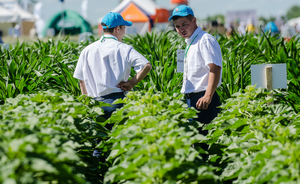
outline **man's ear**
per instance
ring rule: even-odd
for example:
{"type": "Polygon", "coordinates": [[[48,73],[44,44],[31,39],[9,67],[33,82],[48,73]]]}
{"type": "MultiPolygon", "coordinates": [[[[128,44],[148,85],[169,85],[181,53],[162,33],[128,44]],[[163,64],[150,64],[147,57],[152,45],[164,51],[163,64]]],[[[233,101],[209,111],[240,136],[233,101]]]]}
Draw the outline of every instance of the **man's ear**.
{"type": "Polygon", "coordinates": [[[118,26],[114,28],[114,32],[117,33],[119,33],[120,29],[120,27],[118,26]]]}
{"type": "Polygon", "coordinates": [[[192,22],[195,22],[196,24],[196,18],[195,16],[192,20],[192,22]]]}

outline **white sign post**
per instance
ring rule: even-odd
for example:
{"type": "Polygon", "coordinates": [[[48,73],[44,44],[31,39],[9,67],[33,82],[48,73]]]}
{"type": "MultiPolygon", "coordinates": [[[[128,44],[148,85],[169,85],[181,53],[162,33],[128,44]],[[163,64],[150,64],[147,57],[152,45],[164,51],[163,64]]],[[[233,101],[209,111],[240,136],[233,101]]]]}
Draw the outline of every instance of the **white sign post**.
{"type": "MultiPolygon", "coordinates": [[[[251,83],[252,85],[256,85],[256,89],[260,87],[269,89],[269,90],[281,88],[287,88],[287,78],[286,65],[285,63],[283,64],[275,64],[255,65],[251,65],[251,83]]],[[[267,104],[273,104],[273,102],[269,103],[267,104]]]]}
{"type": "Polygon", "coordinates": [[[185,50],[177,50],[177,72],[179,73],[183,73],[184,71],[184,64],[185,50]]]}
{"type": "Polygon", "coordinates": [[[287,78],[286,65],[285,63],[283,64],[273,64],[255,65],[251,65],[251,84],[254,85],[256,84],[256,88],[262,87],[263,88],[274,89],[283,88],[287,88],[287,78]],[[267,83],[267,72],[269,75],[269,83],[272,82],[272,88],[268,88],[267,83]],[[270,69],[267,68],[271,68],[271,72],[270,69]]]}

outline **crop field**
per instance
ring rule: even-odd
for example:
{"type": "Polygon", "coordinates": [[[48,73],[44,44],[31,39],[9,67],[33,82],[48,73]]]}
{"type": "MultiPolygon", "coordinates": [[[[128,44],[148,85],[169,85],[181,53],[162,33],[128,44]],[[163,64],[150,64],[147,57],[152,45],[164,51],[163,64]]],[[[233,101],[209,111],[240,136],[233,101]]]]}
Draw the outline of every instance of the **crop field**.
{"type": "Polygon", "coordinates": [[[126,36],[122,41],[132,46],[152,63],[152,69],[148,76],[130,91],[125,99],[115,102],[124,103],[124,107],[117,110],[107,121],[96,116],[103,114],[101,107],[108,104],[95,101],[89,97],[81,96],[78,80],[72,76],[81,51],[89,44],[97,40],[91,36],[90,42],[73,42],[68,38],[18,42],[6,50],[0,47],[0,183],[8,184],[27,183],[70,183],[175,184],[194,184],[198,183],[225,184],[274,184],[300,184],[300,176],[300,41],[296,37],[287,42],[282,38],[263,33],[256,35],[248,34],[244,36],[236,35],[230,39],[224,36],[217,39],[221,47],[223,62],[222,84],[217,90],[222,102],[221,111],[211,124],[205,126],[199,122],[189,122],[188,119],[196,116],[196,110],[187,108],[184,97],[180,92],[182,81],[182,74],[176,72],[176,50],[185,48],[185,41],[174,32],[151,33],[144,35],[126,36]],[[274,64],[277,63],[287,63],[288,88],[269,91],[251,85],[251,64],[274,64]],[[199,134],[197,128],[203,126],[208,132],[207,137],[199,134]],[[99,158],[92,156],[95,149],[101,153],[99,158]],[[112,131],[105,128],[105,124],[114,124],[112,131]],[[207,151],[201,148],[202,143],[209,146],[207,151]],[[268,105],[272,100],[274,104],[268,105]]]}

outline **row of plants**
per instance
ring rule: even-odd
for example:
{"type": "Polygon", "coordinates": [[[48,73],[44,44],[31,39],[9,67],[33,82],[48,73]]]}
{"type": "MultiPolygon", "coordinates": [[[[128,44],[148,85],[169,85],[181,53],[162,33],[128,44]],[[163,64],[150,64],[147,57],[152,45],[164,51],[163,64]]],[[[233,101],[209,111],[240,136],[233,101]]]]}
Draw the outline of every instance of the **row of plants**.
{"type": "Polygon", "coordinates": [[[11,97],[15,97],[19,94],[30,94],[51,89],[55,89],[59,91],[71,93],[75,96],[80,96],[80,91],[77,79],[73,78],[73,73],[81,51],[85,46],[89,44],[88,42],[73,43],[68,40],[67,36],[64,40],[54,40],[50,39],[46,42],[39,41],[30,43],[26,42],[21,43],[19,42],[8,50],[7,50],[0,46],[0,104],[3,104],[6,99],[11,97]]]}
{"type": "Polygon", "coordinates": [[[38,182],[61,183],[185,183],[277,183],[284,182],[297,183],[299,178],[297,154],[298,147],[299,77],[299,47],[298,40],[293,39],[289,42],[265,34],[259,35],[236,36],[230,39],[223,37],[219,38],[223,56],[223,83],[218,92],[223,102],[221,114],[207,127],[209,134],[205,137],[197,133],[197,128],[203,125],[196,122],[190,123],[187,119],[194,116],[196,111],[186,107],[183,96],[179,94],[182,81],[182,74],[176,73],[176,50],[185,47],[184,41],[173,32],[131,36],[123,41],[132,45],[152,63],[153,68],[150,74],[121,102],[125,103],[125,107],[114,113],[110,119],[105,122],[96,116],[102,113],[100,107],[106,104],[93,101],[89,98],[79,97],[78,81],[72,77],[80,51],[89,43],[71,43],[67,40],[16,44],[7,51],[0,49],[1,60],[0,83],[1,118],[0,123],[0,154],[1,168],[0,181],[6,183],[38,182]],[[272,100],[265,91],[247,87],[251,83],[250,65],[264,63],[279,63],[286,62],[289,82],[287,92],[273,90],[275,105],[268,106],[267,103],[272,100]],[[100,158],[92,157],[92,153],[96,146],[101,152],[100,158]],[[115,125],[111,132],[103,128],[108,122],[115,125]],[[199,142],[210,145],[207,151],[200,149],[199,142]],[[100,140],[99,144],[95,146],[95,139],[100,140]],[[51,89],[58,91],[42,92],[51,89]]]}
{"type": "MultiPolygon", "coordinates": [[[[41,41],[30,43],[25,42],[19,43],[7,50],[0,47],[0,103],[4,103],[5,99],[9,97],[15,97],[19,94],[28,94],[51,89],[70,93],[76,96],[80,95],[80,91],[77,79],[72,77],[79,56],[82,49],[95,40],[92,36],[89,41],[76,43],[70,41],[66,38],[60,41],[51,39],[46,42],[41,41]]],[[[244,36],[236,35],[228,39],[226,36],[221,36],[217,39],[220,44],[223,58],[223,63],[222,84],[217,90],[222,102],[231,97],[231,95],[251,84],[251,65],[256,64],[287,63],[288,90],[292,92],[298,97],[300,97],[300,79],[298,75],[300,66],[299,59],[300,52],[299,45],[299,38],[294,37],[289,42],[285,42],[283,38],[272,36],[263,32],[258,35],[248,34],[244,36]]],[[[176,60],[177,50],[186,48],[184,40],[173,31],[167,32],[156,32],[148,33],[143,36],[140,35],[128,36],[123,39],[124,42],[132,46],[149,60],[153,67],[148,76],[135,87],[135,90],[147,90],[154,86],[156,91],[160,91],[172,93],[180,91],[182,84],[182,73],[176,73],[177,64],[176,60]]],[[[294,98],[289,99],[295,104],[294,98]]],[[[131,74],[134,75],[133,69],[131,74]]]]}
{"type": "Polygon", "coordinates": [[[102,154],[110,153],[107,158],[112,164],[105,176],[104,183],[240,183],[259,183],[263,184],[270,183],[299,183],[300,179],[299,165],[300,167],[299,154],[300,144],[299,140],[300,126],[300,115],[294,111],[293,107],[283,101],[283,97],[290,94],[278,90],[270,91],[252,86],[247,86],[244,91],[237,92],[221,106],[221,113],[211,124],[206,125],[196,122],[188,122],[188,118],[195,117],[196,109],[187,109],[183,96],[176,94],[170,96],[166,93],[153,93],[153,91],[129,93],[125,100],[119,100],[126,105],[114,114],[107,123],[114,123],[115,125],[110,135],[110,139],[99,144],[99,148],[107,151],[102,154]],[[196,129],[202,126],[209,131],[207,136],[200,135],[196,129]],[[203,150],[199,144],[200,143],[209,145],[208,150],[203,150]],[[274,94],[274,98],[270,96],[270,92],[274,94]],[[267,105],[272,101],[274,105],[267,105]]]}
{"type": "Polygon", "coordinates": [[[272,92],[261,89],[257,89],[253,86],[248,86],[245,90],[235,94],[222,105],[220,115],[210,124],[203,127],[209,131],[207,136],[200,135],[196,129],[204,125],[198,122],[187,120],[196,115],[197,110],[187,108],[182,95],[175,93],[171,96],[167,93],[150,91],[130,92],[124,100],[119,100],[115,103],[124,103],[124,107],[113,113],[112,117],[105,122],[99,121],[98,114],[102,114],[101,106],[107,105],[82,96],[76,99],[70,95],[51,91],[28,95],[20,95],[15,98],[9,98],[0,108],[1,113],[0,128],[0,167],[0,183],[38,183],[42,182],[55,183],[283,183],[299,183],[299,151],[300,115],[288,104],[282,100],[289,93],[278,91],[272,91],[274,98],[268,95],[272,92]],[[91,155],[95,149],[102,150],[99,159],[91,155]],[[103,127],[107,124],[114,124],[113,129],[109,131],[103,127]],[[208,150],[203,150],[200,143],[209,145],[208,150]],[[269,101],[274,101],[275,105],[268,105],[269,101]],[[99,144],[95,145],[95,139],[99,139],[99,144]]]}
{"type": "Polygon", "coordinates": [[[225,36],[221,37],[218,41],[221,47],[223,60],[223,67],[222,86],[218,90],[218,92],[223,100],[223,101],[230,97],[241,89],[245,89],[246,86],[251,85],[251,65],[260,64],[268,64],[285,63],[287,64],[287,68],[288,90],[292,92],[299,98],[300,97],[299,88],[299,83],[300,79],[298,74],[299,72],[300,64],[299,37],[294,37],[287,43],[284,38],[279,36],[271,36],[271,33],[266,33],[262,32],[258,35],[248,34],[244,36],[241,36],[237,34],[229,39],[225,36]]]}
{"type": "Polygon", "coordinates": [[[213,173],[216,167],[206,164],[200,154],[206,152],[200,147],[195,145],[205,138],[204,136],[198,133],[197,127],[199,127],[199,123],[195,122],[191,123],[187,120],[192,117],[196,117],[196,109],[188,109],[182,95],[175,93],[171,96],[166,93],[159,92],[155,93],[151,90],[149,91],[135,92],[129,93],[124,100],[120,100],[115,103],[125,103],[124,107],[113,114],[107,123],[113,123],[114,127],[110,134],[110,140],[103,142],[98,146],[103,150],[108,150],[109,154],[107,158],[112,164],[105,176],[105,183],[166,183],[214,183],[218,180],[218,176],[213,173]]]}
{"type": "Polygon", "coordinates": [[[96,145],[94,139],[108,139],[108,131],[96,121],[96,116],[103,113],[100,107],[106,104],[98,102],[91,103],[91,99],[82,97],[76,98],[69,94],[61,93],[52,90],[28,95],[19,95],[14,98],[8,98],[4,105],[0,105],[0,183],[89,183],[97,183],[102,176],[98,173],[105,173],[106,169],[105,162],[100,168],[96,157],[91,157],[96,145]]]}
{"type": "MultiPolygon", "coordinates": [[[[251,65],[260,64],[266,64],[287,63],[287,68],[288,90],[292,92],[299,99],[300,95],[299,90],[300,83],[300,78],[298,74],[300,71],[300,50],[299,37],[293,37],[290,41],[286,42],[283,37],[277,36],[271,36],[271,34],[262,32],[258,35],[248,34],[241,36],[237,34],[230,38],[229,38],[224,35],[219,36],[218,39],[221,49],[223,62],[222,75],[222,84],[217,90],[221,100],[223,102],[241,89],[245,89],[246,86],[251,85],[251,65]]],[[[152,86],[155,86],[156,91],[172,92],[179,92],[182,85],[182,74],[176,72],[177,63],[176,62],[176,54],[178,49],[183,49],[187,46],[183,39],[178,36],[173,30],[168,32],[156,33],[155,32],[141,36],[129,36],[124,39],[124,42],[131,45],[145,56],[151,62],[154,67],[148,78],[142,81],[138,87],[138,89],[148,89],[152,86]]],[[[294,98],[289,98],[292,104],[297,104],[294,98]]]]}
{"type": "Polygon", "coordinates": [[[234,94],[225,104],[221,105],[222,113],[210,124],[204,128],[210,131],[204,141],[210,145],[208,162],[212,164],[221,167],[220,174],[220,180],[226,183],[298,183],[300,182],[299,168],[300,164],[298,155],[299,149],[300,115],[294,111],[292,107],[284,101],[283,97],[290,94],[278,90],[270,91],[263,89],[257,89],[253,86],[248,86],[244,91],[234,94]],[[274,93],[274,98],[270,97],[270,93],[274,93]],[[270,102],[275,102],[271,106],[270,102]]]}

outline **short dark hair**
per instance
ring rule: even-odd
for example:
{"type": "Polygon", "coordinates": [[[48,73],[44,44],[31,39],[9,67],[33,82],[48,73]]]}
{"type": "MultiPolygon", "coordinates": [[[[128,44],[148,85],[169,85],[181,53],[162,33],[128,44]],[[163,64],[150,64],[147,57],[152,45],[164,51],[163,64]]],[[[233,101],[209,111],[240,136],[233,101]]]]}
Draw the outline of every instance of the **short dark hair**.
{"type": "MultiPolygon", "coordinates": [[[[104,33],[113,33],[114,32],[114,28],[110,28],[106,29],[103,29],[104,33]]],[[[101,23],[102,26],[108,26],[104,23],[101,23]]]]}
{"type": "MultiPolygon", "coordinates": [[[[113,28],[103,29],[104,33],[113,33],[114,32],[114,28],[116,27],[113,28]]],[[[105,23],[101,23],[102,26],[107,26],[105,23]]],[[[122,30],[124,26],[125,27],[124,25],[121,25],[120,27],[122,30]]]]}
{"type": "MultiPolygon", "coordinates": [[[[196,18],[192,15],[186,15],[188,16],[184,16],[190,21],[191,21],[194,19],[192,18],[196,18]]],[[[172,18],[174,20],[172,21],[179,20],[177,19],[182,18],[182,16],[175,16],[172,18]]]]}

